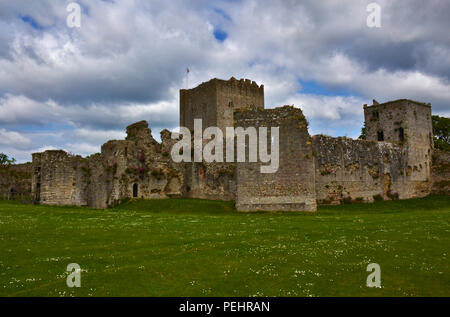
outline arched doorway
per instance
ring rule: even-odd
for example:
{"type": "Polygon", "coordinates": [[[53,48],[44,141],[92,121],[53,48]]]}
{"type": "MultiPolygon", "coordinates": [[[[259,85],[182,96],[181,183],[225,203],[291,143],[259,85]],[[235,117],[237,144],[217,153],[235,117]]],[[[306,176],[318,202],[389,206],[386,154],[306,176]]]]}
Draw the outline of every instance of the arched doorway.
{"type": "Polygon", "coordinates": [[[134,183],[133,186],[133,197],[138,197],[138,184],[134,183]]]}

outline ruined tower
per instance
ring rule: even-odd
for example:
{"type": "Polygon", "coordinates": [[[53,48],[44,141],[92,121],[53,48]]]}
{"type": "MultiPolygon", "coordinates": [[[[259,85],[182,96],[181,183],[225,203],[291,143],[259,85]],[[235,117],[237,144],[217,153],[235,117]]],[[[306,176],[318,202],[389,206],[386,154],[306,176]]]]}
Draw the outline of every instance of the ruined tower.
{"type": "Polygon", "coordinates": [[[404,155],[406,159],[406,166],[403,172],[407,180],[404,190],[404,197],[426,196],[429,192],[429,186],[431,183],[431,158],[433,146],[433,138],[431,114],[431,105],[428,103],[423,103],[406,99],[401,99],[379,104],[374,99],[374,104],[370,106],[364,106],[364,110],[366,133],[366,139],[370,141],[388,142],[402,147],[404,155]]]}

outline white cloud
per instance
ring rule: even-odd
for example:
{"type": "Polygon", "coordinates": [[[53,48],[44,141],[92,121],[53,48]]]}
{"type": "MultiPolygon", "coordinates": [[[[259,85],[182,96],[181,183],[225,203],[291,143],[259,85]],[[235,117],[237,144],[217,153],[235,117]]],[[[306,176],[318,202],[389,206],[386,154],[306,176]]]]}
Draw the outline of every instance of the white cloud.
{"type": "Polygon", "coordinates": [[[32,153],[36,153],[43,152],[49,150],[57,150],[59,149],[55,147],[50,145],[45,145],[37,149],[32,151],[32,153]]]}
{"type": "Polygon", "coordinates": [[[0,145],[13,146],[19,148],[23,148],[28,146],[31,142],[31,140],[25,137],[19,133],[14,131],[8,131],[4,129],[0,129],[0,145]]]}
{"type": "Polygon", "coordinates": [[[125,139],[126,135],[125,131],[107,130],[95,130],[84,128],[76,129],[73,133],[74,137],[79,140],[79,139],[88,141],[90,143],[98,144],[102,144],[109,140],[115,140],[125,139]]]}
{"type": "Polygon", "coordinates": [[[70,153],[77,154],[79,154],[85,156],[95,153],[100,152],[100,146],[97,146],[86,143],[82,143],[72,144],[70,143],[65,145],[63,149],[70,153]]]}
{"type": "Polygon", "coordinates": [[[349,97],[341,96],[328,96],[299,93],[289,97],[283,104],[293,105],[302,109],[304,114],[310,123],[309,131],[311,135],[318,134],[324,134],[338,136],[358,137],[363,123],[363,104],[369,102],[361,98],[350,96],[349,97]]]}
{"type": "Polygon", "coordinates": [[[35,101],[23,95],[15,95],[7,94],[2,98],[0,98],[0,123],[5,124],[10,123],[8,124],[15,123],[28,124],[43,125],[55,119],[54,113],[57,107],[57,105],[53,102],[44,102],[44,103],[35,101]]]}

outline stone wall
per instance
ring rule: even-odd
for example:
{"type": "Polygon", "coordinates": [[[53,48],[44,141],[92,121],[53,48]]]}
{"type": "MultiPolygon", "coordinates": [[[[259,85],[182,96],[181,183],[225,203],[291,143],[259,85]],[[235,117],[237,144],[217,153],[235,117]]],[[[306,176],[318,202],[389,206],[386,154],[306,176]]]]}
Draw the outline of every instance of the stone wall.
{"type": "Polygon", "coordinates": [[[213,79],[200,85],[195,88],[186,90],[182,89],[180,91],[180,126],[186,127],[192,130],[194,129],[194,119],[202,118],[204,127],[212,126],[216,126],[217,118],[217,93],[216,84],[217,80],[213,79]]]}
{"type": "Polygon", "coordinates": [[[336,204],[346,201],[373,202],[377,195],[384,199],[399,198],[410,198],[404,192],[406,181],[405,175],[407,166],[406,156],[403,148],[392,143],[349,139],[350,138],[335,138],[317,134],[313,139],[316,175],[316,189],[318,204],[336,204]]]}
{"type": "MultiPolygon", "coordinates": [[[[272,210],[297,211],[316,211],[314,163],[311,138],[307,129],[307,122],[300,109],[288,106],[272,109],[262,109],[254,107],[239,109],[234,112],[235,127],[269,127],[279,127],[279,167],[276,173],[261,173],[260,167],[268,163],[254,162],[249,162],[248,156],[245,163],[237,163],[237,176],[236,209],[243,211],[272,210]]],[[[248,149],[249,142],[246,143],[248,149]]]]}
{"type": "Polygon", "coordinates": [[[0,167],[0,198],[7,199],[10,197],[11,189],[13,189],[15,194],[14,195],[15,198],[26,200],[30,200],[31,190],[31,175],[32,167],[31,163],[27,163],[23,164],[14,164],[8,166],[0,167]]]}
{"type": "Polygon", "coordinates": [[[186,184],[184,193],[184,197],[204,199],[225,200],[230,201],[236,198],[236,163],[206,163],[189,163],[185,165],[185,178],[186,184]]]}
{"type": "Polygon", "coordinates": [[[42,153],[37,153],[33,154],[32,196],[34,200],[45,204],[56,205],[88,205],[86,195],[89,176],[89,169],[87,164],[83,164],[86,160],[79,156],[74,156],[70,155],[64,151],[58,150],[50,150],[42,153]]]}
{"type": "MultiPolygon", "coordinates": [[[[192,133],[191,138],[191,158],[192,162],[183,163],[182,167],[184,171],[183,196],[190,198],[225,200],[234,200],[236,196],[236,162],[194,162],[194,157],[193,153],[194,145],[194,137],[192,133]]],[[[203,146],[210,141],[208,140],[203,140],[202,144],[203,146]]],[[[225,139],[223,153],[225,153],[225,139]]]]}
{"type": "Polygon", "coordinates": [[[446,195],[450,195],[450,152],[446,151],[439,150],[435,150],[433,154],[432,175],[433,184],[432,187],[432,193],[435,194],[446,195]]]}
{"type": "Polygon", "coordinates": [[[97,208],[105,208],[116,204],[123,199],[132,197],[147,198],[165,198],[177,196],[181,196],[181,185],[183,181],[183,171],[181,165],[173,163],[170,158],[170,149],[172,140],[168,139],[169,131],[165,130],[161,132],[163,142],[159,143],[151,136],[151,132],[146,121],[142,121],[128,127],[127,140],[113,140],[103,144],[101,153],[84,158],[77,156],[72,156],[63,151],[48,151],[33,154],[33,175],[32,179],[33,199],[39,203],[55,205],[70,205],[89,206],[97,208]]]}

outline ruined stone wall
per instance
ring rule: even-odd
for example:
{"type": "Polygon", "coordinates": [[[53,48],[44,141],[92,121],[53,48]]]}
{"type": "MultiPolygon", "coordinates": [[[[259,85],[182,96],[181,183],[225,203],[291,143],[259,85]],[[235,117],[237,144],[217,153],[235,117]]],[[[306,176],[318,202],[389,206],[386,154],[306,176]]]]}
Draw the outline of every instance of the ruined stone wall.
{"type": "Polygon", "coordinates": [[[41,174],[42,156],[43,152],[41,153],[33,153],[32,156],[32,164],[31,185],[31,200],[36,203],[40,203],[41,181],[41,174]]]}
{"type": "Polygon", "coordinates": [[[15,193],[14,197],[20,199],[26,200],[30,200],[31,190],[31,177],[32,167],[31,163],[26,163],[24,164],[15,164],[7,166],[0,167],[0,198],[6,199],[10,196],[10,192],[12,188],[15,193]]]}
{"type": "Polygon", "coordinates": [[[407,114],[407,121],[408,133],[406,136],[406,145],[408,153],[408,168],[407,172],[408,180],[408,192],[411,197],[422,197],[426,196],[430,193],[432,185],[431,172],[432,162],[433,140],[431,113],[431,106],[424,104],[418,104],[410,102],[407,114]]]}
{"type": "Polygon", "coordinates": [[[269,127],[279,127],[279,168],[277,172],[265,174],[260,172],[260,165],[268,165],[259,161],[254,163],[248,161],[241,163],[237,163],[237,175],[236,208],[242,211],[273,210],[296,211],[316,211],[316,205],[314,164],[311,138],[307,129],[307,122],[300,109],[288,106],[272,109],[261,109],[253,107],[239,109],[234,112],[235,126],[244,128],[251,127],[269,127]]]}
{"type": "MultiPolygon", "coordinates": [[[[227,200],[227,201],[235,199],[236,191],[236,162],[226,162],[224,157],[224,162],[194,162],[194,136],[192,133],[191,138],[191,162],[181,163],[184,177],[184,181],[182,185],[183,197],[204,199],[227,200]]],[[[226,142],[223,138],[223,153],[226,153],[226,142]]],[[[202,143],[203,147],[210,141],[204,139],[202,143]]]]}
{"type": "MultiPolygon", "coordinates": [[[[128,161],[138,156],[137,146],[134,141],[126,140],[113,140],[107,142],[102,146],[101,153],[103,164],[104,173],[107,175],[105,182],[106,182],[106,198],[107,205],[113,205],[119,202],[126,197],[132,197],[132,184],[129,178],[131,169],[136,167],[128,161]]],[[[138,171],[133,169],[134,173],[138,171]]]]}
{"type": "Polygon", "coordinates": [[[88,205],[87,199],[88,179],[88,167],[85,163],[86,159],[84,159],[80,156],[73,156],[63,151],[57,150],[50,150],[42,153],[37,153],[33,154],[33,162],[32,191],[33,199],[43,204],[56,205],[79,205],[83,206],[88,205]]]}
{"type": "Polygon", "coordinates": [[[122,172],[122,184],[125,191],[124,196],[133,197],[133,187],[136,183],[138,187],[138,197],[147,198],[164,198],[181,196],[181,185],[183,182],[183,173],[181,165],[173,162],[170,155],[171,147],[175,141],[170,138],[171,133],[167,130],[161,131],[161,138],[162,142],[158,143],[152,136],[147,122],[144,121],[140,123],[139,129],[143,132],[137,137],[129,133],[129,129],[127,129],[128,134],[127,140],[133,142],[136,147],[129,151],[126,160],[127,167],[124,175],[122,172]]]}
{"type": "Polygon", "coordinates": [[[381,142],[361,140],[355,140],[347,138],[337,138],[321,135],[315,135],[313,140],[316,174],[316,189],[318,204],[336,204],[347,201],[373,202],[377,195],[385,199],[410,198],[406,191],[407,179],[405,174],[407,167],[407,157],[405,151],[401,146],[386,142],[381,142]]]}
{"type": "Polygon", "coordinates": [[[185,182],[184,197],[204,199],[225,200],[235,200],[236,196],[236,163],[204,163],[189,163],[185,165],[185,182]]]}
{"type": "Polygon", "coordinates": [[[142,121],[127,127],[128,136],[126,140],[113,140],[106,143],[102,146],[102,152],[85,158],[78,156],[72,156],[63,151],[49,151],[33,154],[33,175],[32,179],[33,199],[38,202],[43,204],[88,206],[98,208],[105,208],[119,203],[122,199],[131,197],[146,198],[166,198],[176,196],[181,196],[181,185],[183,181],[182,166],[173,163],[170,158],[170,148],[173,141],[166,137],[171,134],[166,130],[162,132],[163,143],[159,143],[153,139],[147,122],[142,121]]]}
{"type": "Polygon", "coordinates": [[[450,195],[450,152],[446,151],[438,150],[434,150],[433,156],[432,173],[432,179],[433,183],[432,188],[432,193],[442,195],[450,195]]]}

